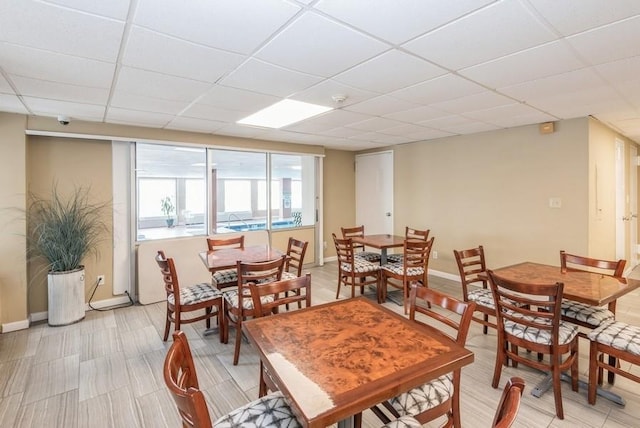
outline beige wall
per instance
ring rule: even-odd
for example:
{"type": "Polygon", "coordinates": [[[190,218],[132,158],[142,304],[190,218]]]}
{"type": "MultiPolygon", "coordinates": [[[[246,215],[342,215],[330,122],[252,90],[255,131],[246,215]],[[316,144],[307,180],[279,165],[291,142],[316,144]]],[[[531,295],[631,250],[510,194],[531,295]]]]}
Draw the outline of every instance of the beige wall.
{"type": "MultiPolygon", "coordinates": [[[[107,141],[44,137],[30,137],[28,141],[27,174],[28,191],[39,195],[46,196],[51,193],[52,183],[56,183],[61,193],[65,195],[77,186],[90,186],[90,201],[96,203],[109,202],[112,198],[112,186],[111,143],[107,141]]],[[[94,297],[94,302],[112,297],[112,237],[110,232],[100,244],[98,258],[92,256],[85,259],[85,300],[87,302],[98,274],[106,274],[106,285],[98,288],[94,297]]],[[[46,272],[40,263],[29,263],[28,271],[29,283],[29,313],[43,312],[47,310],[47,283],[46,272]]],[[[112,226],[111,211],[107,208],[104,220],[110,230],[112,226]]]]}
{"type": "Polygon", "coordinates": [[[340,227],[355,225],[355,153],[335,150],[326,150],[325,154],[323,175],[324,185],[323,189],[324,207],[324,235],[323,239],[326,245],[323,257],[334,257],[336,253],[331,234],[334,233],[340,237],[340,227]]]}
{"type": "Polygon", "coordinates": [[[2,152],[2,166],[0,170],[0,211],[2,219],[0,230],[0,258],[2,262],[0,266],[0,320],[3,324],[25,322],[27,312],[26,238],[26,225],[24,213],[25,205],[25,162],[26,140],[24,133],[26,120],[24,116],[5,113],[0,113],[0,148],[2,152]]]}
{"type": "Polygon", "coordinates": [[[536,125],[441,139],[427,142],[395,146],[394,152],[395,186],[395,233],[402,234],[406,225],[418,228],[429,228],[435,237],[434,250],[438,250],[439,258],[431,261],[429,268],[457,275],[452,249],[461,249],[484,245],[489,267],[497,267],[527,260],[553,264],[559,264],[559,250],[563,249],[583,254],[587,252],[588,220],[587,119],[577,119],[556,123],[556,133],[541,135],[536,125]],[[561,197],[562,209],[549,208],[549,197],[561,197]]]}

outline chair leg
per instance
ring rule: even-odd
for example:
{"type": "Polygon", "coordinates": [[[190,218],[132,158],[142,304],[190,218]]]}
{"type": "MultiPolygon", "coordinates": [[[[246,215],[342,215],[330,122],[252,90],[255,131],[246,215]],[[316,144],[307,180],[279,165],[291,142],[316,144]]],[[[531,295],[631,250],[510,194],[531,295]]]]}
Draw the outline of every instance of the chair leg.
{"type": "Polygon", "coordinates": [[[259,391],[259,399],[267,394],[267,386],[264,377],[264,368],[262,360],[260,362],[260,370],[259,391]]]}
{"type": "Polygon", "coordinates": [[[212,311],[212,306],[208,307],[206,307],[205,310],[206,315],[208,316],[205,321],[206,327],[206,329],[210,329],[211,327],[210,315],[212,311]]]}
{"type": "Polygon", "coordinates": [[[341,283],[342,283],[342,274],[339,270],[338,277],[338,283],[336,296],[336,300],[339,299],[341,283]]]}
{"type": "Polygon", "coordinates": [[[598,380],[598,359],[597,342],[590,342],[589,365],[588,390],[588,402],[590,405],[594,405],[596,401],[596,392],[598,380]]]}
{"type": "Polygon", "coordinates": [[[223,309],[223,304],[222,302],[218,308],[217,307],[218,313],[218,318],[217,318],[219,329],[219,339],[221,343],[224,343],[225,338],[227,337],[226,328],[226,320],[225,315],[223,309]]]}
{"type": "MultiPolygon", "coordinates": [[[[485,324],[483,326],[483,333],[484,335],[488,334],[488,326],[485,324]]],[[[489,318],[488,314],[485,314],[484,313],[483,318],[486,324],[487,323],[488,323],[489,318]]]]}
{"type": "MultiPolygon", "coordinates": [[[[608,371],[608,383],[612,385],[614,384],[615,380],[615,373],[611,371],[608,371]]],[[[618,362],[617,362],[615,357],[610,355],[609,356],[609,365],[612,367],[618,367],[618,362]]]]}
{"type": "Polygon", "coordinates": [[[171,318],[171,313],[169,309],[170,308],[167,308],[166,319],[164,335],[163,340],[164,341],[166,342],[168,338],[170,330],[171,318]]]}
{"type": "Polygon", "coordinates": [[[237,319],[235,329],[236,327],[236,339],[234,353],[233,365],[237,365],[238,363],[242,338],[242,331],[241,326],[242,320],[242,316],[238,316],[237,319]]]}
{"type": "Polygon", "coordinates": [[[554,400],[555,402],[556,414],[559,419],[564,419],[562,399],[561,392],[561,386],[560,371],[558,361],[556,361],[556,365],[555,363],[552,370],[553,384],[554,400]]]}
{"type": "Polygon", "coordinates": [[[498,337],[497,350],[496,361],[494,369],[494,374],[492,382],[492,387],[497,388],[500,380],[502,368],[505,363],[505,356],[506,350],[505,346],[509,346],[508,345],[501,336],[499,333],[498,337]]]}

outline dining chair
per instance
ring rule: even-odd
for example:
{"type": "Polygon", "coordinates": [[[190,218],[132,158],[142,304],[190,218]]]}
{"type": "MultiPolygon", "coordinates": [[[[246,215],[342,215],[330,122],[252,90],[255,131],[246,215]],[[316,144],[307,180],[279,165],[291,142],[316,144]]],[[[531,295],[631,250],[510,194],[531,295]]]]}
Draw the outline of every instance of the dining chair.
{"type": "Polygon", "coordinates": [[[590,341],[588,399],[589,404],[595,405],[597,386],[602,384],[602,372],[605,368],[610,374],[614,373],[640,383],[640,377],[631,371],[640,364],[640,328],[620,321],[610,320],[588,333],[587,337],[590,341]],[[619,362],[621,360],[631,364],[628,370],[623,370],[619,362]],[[613,358],[605,362],[605,354],[613,358]]]}
{"type": "MultiPolygon", "coordinates": [[[[379,253],[375,252],[365,251],[365,246],[363,244],[353,243],[354,255],[365,260],[369,262],[378,263],[380,262],[381,256],[379,253]]],[[[359,226],[351,227],[346,228],[341,226],[342,237],[345,239],[349,238],[362,237],[364,236],[364,224],[359,226]]]]}
{"type": "Polygon", "coordinates": [[[433,237],[427,241],[421,241],[405,239],[403,247],[403,263],[388,263],[380,267],[380,287],[378,287],[378,302],[386,302],[387,288],[390,285],[403,291],[403,303],[405,315],[407,313],[410,288],[411,283],[420,283],[421,286],[428,287],[428,266],[430,254],[435,237],[433,237]]]}
{"type": "Polygon", "coordinates": [[[566,370],[570,370],[573,391],[578,391],[578,326],[562,321],[560,311],[564,285],[560,283],[548,284],[522,283],[504,278],[489,270],[487,272],[496,307],[497,329],[498,337],[496,359],[492,386],[497,389],[503,366],[510,360],[515,368],[520,363],[551,374],[556,413],[558,419],[564,419],[561,391],[561,373],[566,370]],[[519,346],[538,354],[538,359],[530,358],[518,354],[519,346]],[[540,355],[548,355],[548,361],[543,360],[540,355]]]}
{"type": "MultiPolygon", "coordinates": [[[[422,230],[411,228],[407,226],[405,229],[405,239],[418,240],[426,241],[429,238],[430,229],[422,230]]],[[[393,263],[402,263],[403,259],[403,254],[399,253],[400,254],[392,254],[387,257],[388,262],[393,263]]]]}
{"type": "MultiPolygon", "coordinates": [[[[244,249],[244,235],[230,238],[207,238],[208,251],[213,251],[223,249],[231,249],[233,248],[244,249]]],[[[219,289],[235,286],[237,282],[237,272],[235,268],[219,270],[213,273],[212,274],[212,284],[219,289]]]]}
{"type": "Polygon", "coordinates": [[[308,241],[304,241],[289,237],[286,254],[287,256],[282,275],[282,279],[291,279],[302,276],[302,271],[304,260],[308,245],[308,241]]]}
{"type": "Polygon", "coordinates": [[[347,287],[351,287],[351,297],[355,297],[355,288],[360,287],[361,294],[363,294],[365,285],[376,285],[378,298],[380,297],[379,286],[379,277],[380,267],[379,263],[369,262],[364,259],[359,257],[355,257],[354,252],[353,243],[351,238],[339,238],[333,233],[332,233],[338,261],[338,283],[336,295],[336,299],[339,299],[341,285],[343,284],[347,287]]]}
{"type": "Polygon", "coordinates": [[[180,286],[177,272],[173,258],[167,258],[163,250],[159,250],[155,258],[163,278],[166,294],[167,310],[163,340],[167,342],[171,323],[174,323],[174,330],[180,330],[183,324],[205,320],[207,329],[211,328],[210,319],[217,316],[220,340],[222,342],[226,334],[226,325],[223,312],[223,296],[221,291],[208,283],[201,283],[185,287],[180,286]],[[203,315],[183,317],[183,313],[190,313],[196,311],[204,311],[203,315]]]}
{"type": "MultiPolygon", "coordinates": [[[[461,427],[460,414],[460,391],[461,369],[457,369],[451,373],[447,373],[431,381],[382,403],[382,405],[395,417],[410,415],[423,424],[443,415],[447,416],[448,424],[457,428],[461,427]]],[[[411,288],[409,302],[409,320],[445,335],[461,345],[465,344],[475,306],[475,302],[464,302],[438,291],[414,284],[411,288]],[[416,314],[426,317],[432,322],[427,323],[417,318],[416,314]],[[454,330],[455,335],[448,334],[454,330]]],[[[384,422],[389,422],[389,419],[377,405],[370,409],[384,422]]]]}
{"type": "Polygon", "coordinates": [[[480,276],[486,273],[486,266],[483,246],[481,245],[476,248],[461,250],[453,250],[459,272],[462,289],[463,301],[475,301],[477,311],[482,313],[482,319],[474,315],[473,320],[483,325],[483,334],[487,334],[489,327],[496,329],[496,323],[488,320],[490,316],[495,318],[495,306],[492,293],[488,286],[488,281],[485,276],[480,276]]]}
{"type": "MultiPolygon", "coordinates": [[[[588,329],[595,329],[611,320],[615,319],[616,300],[612,302],[606,307],[591,306],[587,304],[567,299],[563,299],[561,310],[562,319],[588,329]]],[[[615,261],[604,260],[569,254],[562,250],[560,252],[561,272],[574,271],[593,271],[618,278],[622,278],[627,260],[622,259],[615,261]]],[[[615,373],[608,371],[608,383],[614,383],[615,373]]],[[[580,337],[587,338],[587,334],[579,330],[580,337]]],[[[610,357],[610,365],[616,365],[614,357],[610,357]]]]}
{"type": "MultiPolygon", "coordinates": [[[[304,304],[305,308],[311,306],[311,276],[308,272],[306,275],[289,279],[266,283],[260,283],[250,282],[249,285],[253,302],[254,312],[254,318],[265,316],[278,313],[280,307],[284,306],[288,309],[290,303],[298,303],[299,309],[304,304]]],[[[268,389],[275,391],[275,385],[266,371],[261,360],[260,367],[259,397],[266,395],[268,389]]]]}
{"type": "Polygon", "coordinates": [[[219,418],[212,424],[208,407],[203,393],[199,386],[196,369],[191,351],[186,335],[181,330],[173,333],[173,342],[166,355],[163,367],[163,372],[165,383],[177,406],[183,427],[193,428],[232,427],[250,426],[257,428],[273,428],[288,427],[293,428],[302,426],[293,413],[286,398],[279,392],[272,393],[242,406],[219,418]]]}
{"type": "Polygon", "coordinates": [[[506,383],[492,424],[492,428],[507,428],[511,427],[516,418],[518,413],[522,395],[525,387],[525,381],[519,377],[511,377],[506,383]]]}
{"type": "MultiPolygon", "coordinates": [[[[238,261],[237,266],[238,277],[237,282],[237,288],[233,290],[227,290],[223,292],[224,300],[224,304],[225,322],[227,327],[223,342],[228,344],[228,326],[235,326],[236,334],[233,365],[237,365],[238,363],[242,338],[242,322],[248,317],[252,317],[256,314],[250,288],[248,284],[251,282],[260,283],[266,283],[281,280],[286,254],[281,257],[270,261],[250,263],[238,261]]],[[[273,300],[272,295],[263,297],[265,303],[273,300]]]]}

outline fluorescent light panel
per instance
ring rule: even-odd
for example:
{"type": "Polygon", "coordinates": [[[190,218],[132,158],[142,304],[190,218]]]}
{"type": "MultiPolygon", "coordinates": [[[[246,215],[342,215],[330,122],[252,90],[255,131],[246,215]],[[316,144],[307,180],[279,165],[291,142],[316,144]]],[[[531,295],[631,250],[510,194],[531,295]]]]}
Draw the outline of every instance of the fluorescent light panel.
{"type": "Polygon", "coordinates": [[[326,112],[333,109],[329,107],[287,99],[285,99],[238,121],[239,124],[273,128],[280,128],[326,112]]]}

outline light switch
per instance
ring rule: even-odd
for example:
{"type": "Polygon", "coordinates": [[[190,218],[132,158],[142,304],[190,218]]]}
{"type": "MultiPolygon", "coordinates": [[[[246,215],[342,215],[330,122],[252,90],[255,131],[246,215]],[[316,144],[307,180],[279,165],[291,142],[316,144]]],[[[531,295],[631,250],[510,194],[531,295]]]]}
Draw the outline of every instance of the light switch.
{"type": "Polygon", "coordinates": [[[560,197],[553,197],[549,198],[549,207],[552,208],[561,208],[562,204],[562,201],[560,197]]]}

